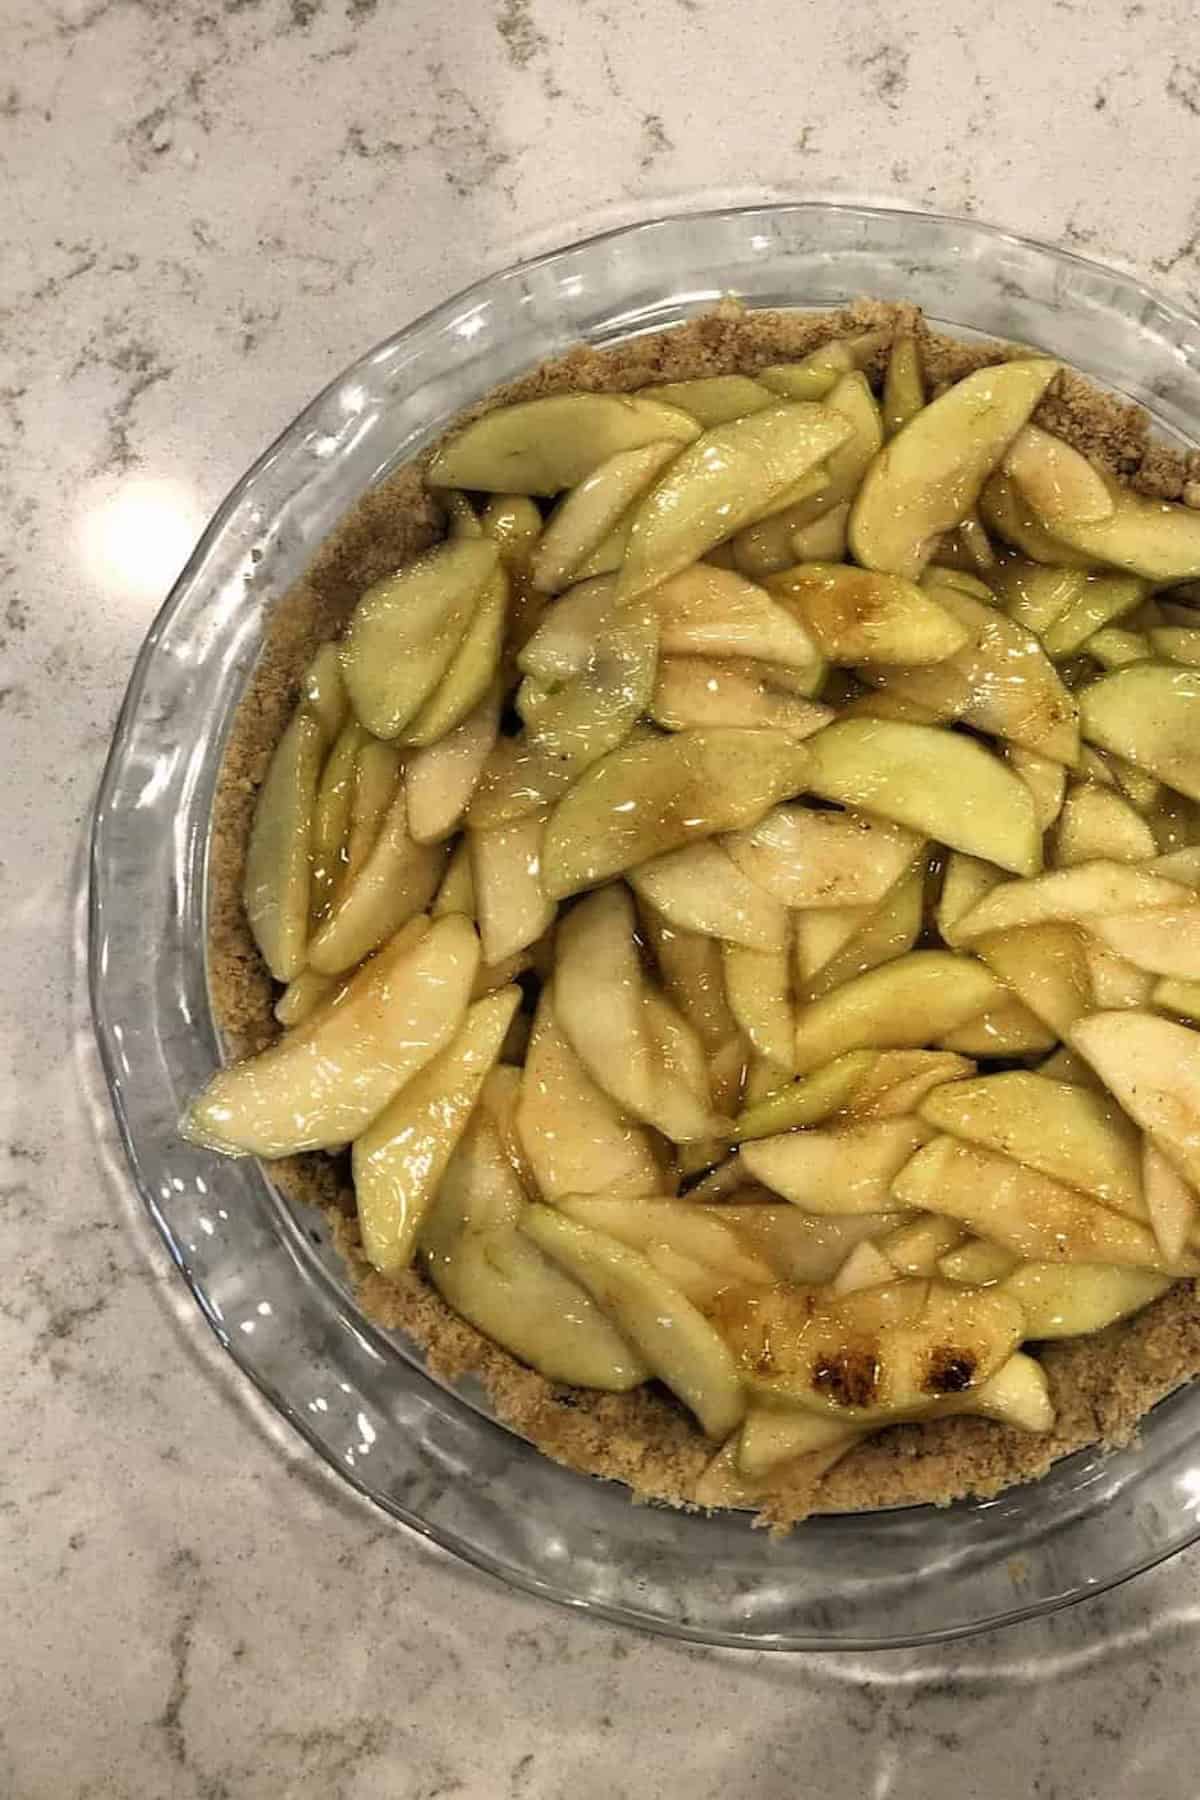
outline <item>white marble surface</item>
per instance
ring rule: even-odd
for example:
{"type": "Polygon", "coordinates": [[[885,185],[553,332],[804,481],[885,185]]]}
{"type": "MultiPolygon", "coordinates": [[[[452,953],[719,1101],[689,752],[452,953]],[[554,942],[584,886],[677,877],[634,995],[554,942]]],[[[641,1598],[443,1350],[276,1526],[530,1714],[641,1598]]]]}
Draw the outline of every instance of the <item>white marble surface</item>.
{"type": "Polygon", "coordinates": [[[410,1539],[340,1492],[232,1379],[130,1204],[107,1138],[96,1131],[78,952],[82,831],[132,655],[192,536],[233,479],[315,388],[364,346],[469,278],[534,248],[689,196],[857,195],[974,213],[1130,265],[1184,297],[1200,289],[1200,49],[1185,0],[957,0],[830,7],[804,0],[272,0],[0,0],[0,1029],[0,1793],[18,1800],[300,1797],[377,1800],[821,1794],[825,1800],[1194,1795],[1200,1554],[1057,1619],[940,1651],[785,1660],[709,1654],[570,1619],[511,1596],[410,1539]]]}

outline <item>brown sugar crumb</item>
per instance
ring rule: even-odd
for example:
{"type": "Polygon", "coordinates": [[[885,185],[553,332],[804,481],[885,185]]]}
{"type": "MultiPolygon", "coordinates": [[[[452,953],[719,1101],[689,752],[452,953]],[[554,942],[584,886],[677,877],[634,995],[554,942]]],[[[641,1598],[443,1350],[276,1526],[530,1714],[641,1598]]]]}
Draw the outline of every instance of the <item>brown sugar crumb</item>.
{"type": "MultiPolygon", "coordinates": [[[[825,1452],[801,1457],[774,1473],[755,1496],[759,1523],[783,1531],[812,1514],[987,1496],[1042,1474],[1058,1459],[1089,1445],[1123,1446],[1150,1405],[1200,1372],[1200,1314],[1192,1282],[1181,1282],[1137,1317],[1096,1336],[1047,1346],[1041,1354],[1057,1415],[1053,1431],[1041,1437],[968,1416],[894,1427],[868,1438],[832,1468],[825,1452]]],[[[274,989],[248,931],[240,898],[245,852],[258,786],[297,699],[302,672],[320,643],[339,632],[364,589],[440,537],[443,521],[416,465],[401,470],[359,501],[320,550],[306,575],[273,610],[265,644],[235,720],[214,801],[210,864],[209,978],[217,1021],[231,1056],[259,1050],[280,1034],[272,1012],[274,989]]],[[[702,1480],[715,1452],[680,1406],[655,1383],[622,1396],[562,1387],[517,1362],[451,1311],[418,1270],[384,1279],[363,1258],[345,1159],[309,1154],[273,1164],[272,1176],[292,1200],[320,1208],[349,1270],[360,1307],[379,1327],[402,1332],[424,1350],[431,1371],[447,1381],[473,1374],[488,1392],[498,1418],[544,1453],[571,1468],[627,1483],[635,1499],[691,1507],[704,1504],[702,1480]]],[[[837,313],[753,312],[727,302],[682,327],[602,350],[581,346],[518,379],[475,409],[570,389],[629,391],[651,383],[754,370],[800,357],[831,339],[879,329],[917,333],[930,391],[1013,354],[1006,344],[966,344],[930,332],[914,308],[863,300],[837,313]]],[[[1200,459],[1149,444],[1147,416],[1064,370],[1039,408],[1038,421],[1144,494],[1200,500],[1200,459]]],[[[971,1381],[964,1359],[948,1346],[927,1377],[931,1392],[956,1393],[971,1381]]],[[[844,1358],[826,1377],[845,1404],[862,1404],[872,1373],[844,1358]]]]}

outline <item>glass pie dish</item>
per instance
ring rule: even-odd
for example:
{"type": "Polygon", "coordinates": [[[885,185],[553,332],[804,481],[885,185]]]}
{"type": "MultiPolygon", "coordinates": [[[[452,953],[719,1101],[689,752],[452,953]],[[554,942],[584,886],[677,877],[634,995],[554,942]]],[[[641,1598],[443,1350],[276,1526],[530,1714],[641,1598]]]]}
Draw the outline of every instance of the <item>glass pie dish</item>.
{"type": "Polygon", "coordinates": [[[1069,361],[1102,387],[1145,405],[1163,442],[1188,449],[1200,442],[1200,324],[1126,276],[975,223],[864,207],[798,204],[681,215],[625,228],[487,278],[368,352],[309,406],[241,481],[217,513],[148,636],[130,682],[97,803],[92,852],[90,980],[97,1035],[118,1122],[141,1196],[211,1326],[243,1372],[344,1479],[408,1526],[526,1592],[693,1641],[761,1649],[867,1648],[935,1641],[1049,1610],[1112,1585],[1200,1538],[1200,1401],[1185,1389],[1153,1409],[1134,1448],[1070,1456],[1041,1480],[986,1501],[814,1519],[777,1541],[734,1512],[706,1516],[631,1504],[625,1488],[562,1468],[495,1421],[480,1390],[435,1379],[415,1347],[361,1315],[321,1217],[290,1204],[259,1163],[229,1161],[180,1139],[178,1117],[221,1059],[206,966],[210,815],[223,746],[261,643],[265,617],[355,501],[440,434],[453,417],[494,387],[579,341],[601,346],[680,323],[733,294],[750,307],[831,308],[861,295],[919,303],[934,326],[956,335],[1014,339],[1069,361]]]}

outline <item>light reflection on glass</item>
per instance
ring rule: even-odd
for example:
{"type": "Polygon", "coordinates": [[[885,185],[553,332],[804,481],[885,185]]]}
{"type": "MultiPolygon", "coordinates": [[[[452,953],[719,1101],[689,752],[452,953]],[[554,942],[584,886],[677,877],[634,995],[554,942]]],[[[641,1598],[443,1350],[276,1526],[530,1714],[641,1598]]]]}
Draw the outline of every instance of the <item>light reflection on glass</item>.
{"type": "Polygon", "coordinates": [[[203,526],[203,514],[193,490],[178,481],[136,476],[121,482],[115,491],[85,507],[79,526],[79,553],[92,582],[98,580],[110,593],[141,598],[163,598],[181,569],[203,526]]]}

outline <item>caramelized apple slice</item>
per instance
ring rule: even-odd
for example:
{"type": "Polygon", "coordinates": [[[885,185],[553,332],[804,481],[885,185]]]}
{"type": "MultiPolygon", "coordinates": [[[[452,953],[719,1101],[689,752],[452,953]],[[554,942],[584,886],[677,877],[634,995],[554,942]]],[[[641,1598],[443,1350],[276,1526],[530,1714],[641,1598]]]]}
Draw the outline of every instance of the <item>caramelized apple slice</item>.
{"type": "Polygon", "coordinates": [[[1078,1019],[1094,1008],[1094,997],[1087,941],[1081,929],[1069,922],[1052,920],[1015,929],[985,934],[972,940],[971,948],[1025,1006],[1058,1037],[1062,1037],[1078,1019]]]}
{"type": "Polygon", "coordinates": [[[246,858],[242,890],[247,920],[263,959],[277,981],[288,982],[304,968],[310,909],[310,855],[324,736],[317,716],[302,706],[294,715],[276,749],[258,795],[246,858]]]}
{"type": "Polygon", "coordinates": [[[958,525],[974,507],[986,480],[1057,374],[1058,364],[1044,359],[1016,360],[970,374],[913,416],[872,462],[860,487],[850,517],[850,541],[857,561],[865,567],[913,577],[925,566],[941,533],[958,525]]]}
{"type": "Polygon", "coordinates": [[[353,976],[336,1004],[319,1009],[301,1026],[262,1053],[218,1071],[188,1111],[182,1130],[190,1140],[225,1152],[272,1158],[343,1144],[358,1137],[404,1085],[451,1040],[464,1014],[479,955],[478,941],[470,921],[453,915],[426,928],[417,920],[353,976]]]}
{"type": "Polygon", "coordinates": [[[427,476],[432,485],[503,493],[550,496],[578,485],[612,455],[666,439],[685,445],[700,434],[694,419],[675,408],[638,395],[572,393],[546,397],[503,407],[483,415],[452,436],[434,457],[427,476]]]}
{"type": "Polygon", "coordinates": [[[962,650],[968,641],[968,631],[936,597],[905,578],[836,564],[808,562],[767,578],[768,590],[793,605],[825,658],[841,664],[936,664],[962,650]]]}
{"type": "Polygon", "coordinates": [[[443,1174],[478,1099],[486,1075],[496,1062],[507,1029],[520,1001],[520,991],[514,985],[471,1005],[451,1043],[408,1083],[354,1144],[352,1157],[354,1184],[364,1253],[375,1268],[388,1275],[407,1267],[412,1258],[423,1221],[436,1195],[443,1174]]]}
{"type": "Polygon", "coordinates": [[[724,1437],[738,1425],[746,1407],[742,1387],[732,1355],[707,1320],[638,1252],[546,1207],[532,1205],[522,1218],[521,1228],[548,1257],[585,1288],[653,1371],[695,1415],[705,1433],[716,1440],[724,1437]]]}

